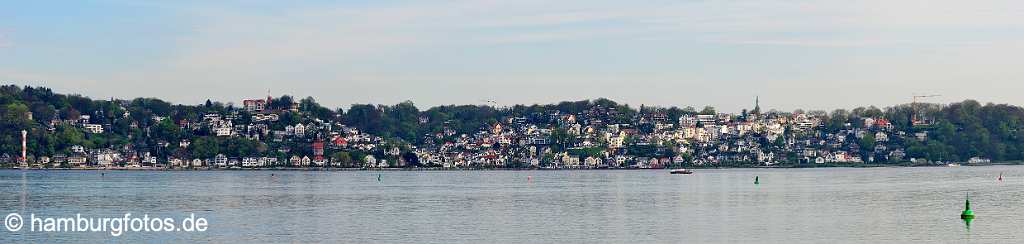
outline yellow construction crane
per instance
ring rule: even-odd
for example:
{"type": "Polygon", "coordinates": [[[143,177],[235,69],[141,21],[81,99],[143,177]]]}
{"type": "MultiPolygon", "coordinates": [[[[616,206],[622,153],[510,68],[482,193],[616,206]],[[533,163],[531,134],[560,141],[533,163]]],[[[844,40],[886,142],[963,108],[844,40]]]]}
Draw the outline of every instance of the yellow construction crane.
{"type": "Polygon", "coordinates": [[[930,94],[928,95],[912,95],[912,102],[911,106],[912,112],[912,124],[916,126],[917,125],[926,125],[929,123],[925,120],[921,119],[918,118],[918,114],[917,107],[918,99],[928,98],[942,96],[938,94],[930,94]]]}

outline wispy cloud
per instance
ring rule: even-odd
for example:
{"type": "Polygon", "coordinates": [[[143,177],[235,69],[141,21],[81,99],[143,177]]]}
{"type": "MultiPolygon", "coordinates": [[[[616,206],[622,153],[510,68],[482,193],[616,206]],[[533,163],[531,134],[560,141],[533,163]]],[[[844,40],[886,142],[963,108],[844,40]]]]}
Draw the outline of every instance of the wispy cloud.
{"type": "Polygon", "coordinates": [[[957,1],[899,2],[870,0],[853,2],[830,0],[808,1],[783,1],[779,0],[720,2],[697,1],[664,4],[646,3],[606,3],[590,1],[570,1],[553,4],[547,1],[459,1],[363,6],[317,6],[285,10],[278,14],[256,14],[227,8],[194,10],[203,24],[195,29],[195,34],[181,38],[180,45],[184,48],[172,65],[199,70],[221,70],[239,66],[243,70],[254,70],[249,65],[277,66],[299,63],[336,63],[357,62],[412,50],[480,45],[588,41],[597,39],[620,38],[720,42],[725,44],[827,47],[859,47],[913,44],[917,42],[935,42],[932,38],[913,36],[912,31],[933,31],[955,28],[990,28],[994,26],[1021,26],[1013,10],[1020,5],[1005,1],[995,1],[990,5],[957,1]]]}
{"type": "MultiPolygon", "coordinates": [[[[152,63],[136,69],[81,71],[109,89],[148,80],[156,90],[174,91],[178,87],[190,87],[189,94],[173,94],[169,97],[238,97],[265,92],[270,87],[283,92],[304,90],[318,96],[350,88],[368,91],[335,99],[343,102],[356,97],[370,103],[372,98],[416,99],[423,90],[442,85],[451,87],[439,93],[475,94],[493,84],[503,92],[536,93],[533,88],[516,87],[517,82],[571,84],[558,87],[566,90],[606,76],[621,75],[617,82],[646,79],[665,83],[682,82],[691,85],[674,87],[682,90],[696,83],[747,82],[790,80],[816,81],[836,76],[862,75],[857,82],[879,82],[896,75],[902,80],[935,80],[941,67],[971,66],[959,69],[961,78],[988,72],[1014,78],[1016,62],[981,56],[1024,53],[1021,14],[1024,4],[1010,0],[958,1],[815,0],[707,1],[645,1],[633,2],[594,0],[481,0],[370,2],[166,2],[107,0],[113,3],[172,12],[169,25],[188,26],[186,31],[166,35],[174,45],[154,56],[152,63]],[[777,55],[804,55],[794,62],[817,66],[815,71],[795,70],[783,71],[800,65],[760,61],[790,58],[777,55]],[[940,52],[974,57],[985,61],[961,66],[935,54],[940,52]],[[870,55],[887,52],[887,67],[870,55]],[[639,76],[658,72],[662,77],[639,76]],[[745,56],[765,54],[757,59],[745,56]]],[[[608,81],[588,91],[602,97],[601,91],[616,91],[619,83],[608,81]]],[[[652,96],[676,97],[675,91],[651,91],[652,96]]],[[[14,45],[0,29],[0,47],[14,45]]],[[[121,62],[114,53],[108,62],[121,62]]],[[[36,73],[46,68],[26,69],[36,73]]],[[[78,58],[92,61],[95,56],[78,58]]]]}
{"type": "Polygon", "coordinates": [[[798,39],[779,39],[775,40],[767,39],[753,39],[751,40],[724,40],[720,42],[736,44],[757,45],[782,46],[795,46],[818,47],[863,47],[889,45],[896,43],[891,41],[873,40],[820,40],[798,39]]]}

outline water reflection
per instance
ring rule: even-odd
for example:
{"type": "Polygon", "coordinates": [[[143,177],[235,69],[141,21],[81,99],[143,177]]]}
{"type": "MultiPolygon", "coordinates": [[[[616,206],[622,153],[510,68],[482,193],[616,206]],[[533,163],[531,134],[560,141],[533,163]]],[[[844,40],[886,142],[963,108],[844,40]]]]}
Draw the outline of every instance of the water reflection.
{"type": "Polygon", "coordinates": [[[21,184],[20,199],[21,209],[22,211],[26,209],[27,209],[28,197],[28,183],[27,172],[23,171],[21,173],[21,184]]]}

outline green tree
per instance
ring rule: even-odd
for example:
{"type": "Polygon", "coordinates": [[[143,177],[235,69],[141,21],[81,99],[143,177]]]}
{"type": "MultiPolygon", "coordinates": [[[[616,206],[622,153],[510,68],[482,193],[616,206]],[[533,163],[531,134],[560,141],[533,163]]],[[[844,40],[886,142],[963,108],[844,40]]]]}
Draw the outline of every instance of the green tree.
{"type": "Polygon", "coordinates": [[[166,119],[159,123],[154,126],[151,131],[152,131],[151,135],[155,138],[169,142],[176,142],[182,137],[181,133],[181,128],[170,120],[166,119]]]}
{"type": "Polygon", "coordinates": [[[340,167],[354,167],[357,165],[354,165],[354,161],[351,156],[348,152],[340,151],[341,152],[336,152],[331,155],[331,157],[332,161],[336,162],[342,166],[340,167]]]}
{"type": "Polygon", "coordinates": [[[876,143],[876,139],[874,135],[870,133],[867,133],[860,139],[858,143],[861,150],[862,157],[866,158],[868,157],[870,153],[872,153],[875,147],[876,143]]]}
{"type": "Polygon", "coordinates": [[[713,115],[717,114],[715,108],[710,106],[706,106],[701,110],[700,114],[707,115],[713,115]]]}
{"type": "Polygon", "coordinates": [[[217,138],[211,137],[198,137],[189,147],[190,153],[192,158],[201,159],[205,159],[212,158],[220,153],[220,144],[217,138]]]}

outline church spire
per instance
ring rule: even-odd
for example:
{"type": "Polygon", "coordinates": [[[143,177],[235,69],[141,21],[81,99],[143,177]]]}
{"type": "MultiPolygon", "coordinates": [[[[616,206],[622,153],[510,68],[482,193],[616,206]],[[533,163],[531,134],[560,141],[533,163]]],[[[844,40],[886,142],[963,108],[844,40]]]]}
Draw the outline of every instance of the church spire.
{"type": "Polygon", "coordinates": [[[760,114],[761,108],[760,110],[759,101],[759,96],[755,96],[755,105],[754,109],[750,112],[753,114],[760,114]]]}

